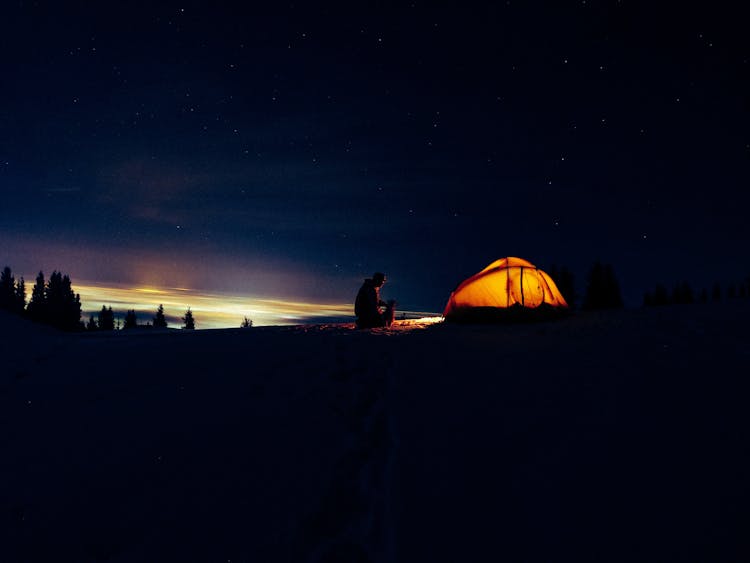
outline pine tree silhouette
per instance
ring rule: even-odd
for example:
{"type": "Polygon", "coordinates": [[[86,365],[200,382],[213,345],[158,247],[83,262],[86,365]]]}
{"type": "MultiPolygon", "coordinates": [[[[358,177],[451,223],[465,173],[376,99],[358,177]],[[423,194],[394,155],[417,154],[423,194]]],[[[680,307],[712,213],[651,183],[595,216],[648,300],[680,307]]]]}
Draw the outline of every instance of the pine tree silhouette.
{"type": "Polygon", "coordinates": [[[670,299],[671,303],[676,304],[682,304],[681,288],[682,287],[678,284],[673,287],[670,299]]]}
{"type": "Polygon", "coordinates": [[[573,274],[565,267],[558,270],[557,266],[553,265],[551,269],[548,273],[552,279],[568,305],[571,309],[575,307],[577,296],[575,289],[575,282],[573,274]]]}
{"type": "Polygon", "coordinates": [[[693,291],[690,285],[686,282],[681,282],[675,286],[672,293],[672,297],[671,301],[675,304],[690,304],[694,302],[694,296],[693,291]]]}
{"type": "Polygon", "coordinates": [[[76,330],[80,329],[80,297],[73,292],[70,277],[54,270],[45,288],[46,322],[58,328],[65,330],[76,330]]]}
{"type": "Polygon", "coordinates": [[[164,313],[163,305],[161,303],[158,308],[155,316],[153,320],[153,326],[156,328],[167,328],[167,322],[164,313]]]}
{"type": "Polygon", "coordinates": [[[35,284],[33,288],[31,297],[27,307],[27,313],[30,319],[39,322],[44,322],[47,317],[45,293],[45,281],[43,272],[41,270],[36,278],[35,284]]]}
{"type": "Polygon", "coordinates": [[[25,306],[25,282],[22,276],[18,281],[15,280],[10,267],[6,266],[0,274],[0,309],[6,310],[18,314],[23,314],[25,306]]]}
{"type": "Polygon", "coordinates": [[[596,261],[593,266],[589,274],[586,294],[582,308],[589,310],[619,308],[623,306],[623,302],[620,292],[619,285],[615,277],[611,265],[596,261]]]}
{"type": "Polygon", "coordinates": [[[137,318],[134,310],[128,310],[125,318],[123,328],[126,329],[137,328],[137,318]]]}
{"type": "MultiPolygon", "coordinates": [[[[81,330],[83,326],[80,319],[81,315],[80,295],[74,293],[69,275],[64,275],[60,272],[54,271],[45,285],[44,274],[40,271],[32,291],[32,295],[26,310],[29,318],[37,322],[49,324],[59,329],[72,331],[81,330]]],[[[25,283],[22,278],[20,283],[16,285],[15,297],[17,306],[21,307],[25,299],[25,283]]]]}
{"type": "Polygon", "coordinates": [[[717,282],[713,285],[712,292],[712,301],[720,301],[722,297],[722,292],[720,284],[717,282]]]}
{"type": "Polygon", "coordinates": [[[183,329],[191,330],[195,329],[195,323],[193,315],[189,306],[185,314],[182,318],[184,324],[183,329]]]}
{"type": "Polygon", "coordinates": [[[729,284],[727,291],[727,298],[730,299],[735,299],[736,297],[736,288],[735,284],[731,283],[729,284]]]}
{"type": "Polygon", "coordinates": [[[25,281],[22,276],[16,283],[15,296],[15,301],[13,311],[19,314],[23,314],[26,304],[26,298],[25,281]]]}
{"type": "Polygon", "coordinates": [[[93,315],[91,315],[88,322],[86,326],[86,330],[89,331],[97,331],[99,327],[93,315]]]}
{"type": "Polygon", "coordinates": [[[11,311],[14,310],[16,301],[16,287],[14,278],[10,267],[6,266],[0,274],[0,309],[11,311]]]}
{"type": "Polygon", "coordinates": [[[103,305],[101,311],[100,311],[98,320],[99,330],[106,331],[115,331],[115,323],[114,314],[110,305],[109,309],[103,305]]]}
{"type": "Polygon", "coordinates": [[[693,304],[695,301],[694,291],[689,283],[684,280],[681,285],[681,296],[683,304],[693,304]]]}
{"type": "Polygon", "coordinates": [[[670,304],[670,300],[667,288],[661,284],[657,284],[654,294],[654,306],[662,306],[670,304]]]}

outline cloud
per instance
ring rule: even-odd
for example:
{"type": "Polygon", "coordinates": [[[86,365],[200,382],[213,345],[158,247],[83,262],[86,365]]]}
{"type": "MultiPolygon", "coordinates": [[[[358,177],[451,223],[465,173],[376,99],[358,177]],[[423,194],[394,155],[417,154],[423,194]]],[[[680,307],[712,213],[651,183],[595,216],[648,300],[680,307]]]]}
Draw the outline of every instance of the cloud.
{"type": "Polygon", "coordinates": [[[100,169],[96,201],[100,204],[119,208],[133,218],[151,221],[173,223],[181,221],[178,203],[195,194],[211,180],[210,176],[193,172],[189,166],[180,166],[146,158],[135,158],[100,169]]]}
{"type": "Polygon", "coordinates": [[[40,236],[5,233],[0,230],[0,236],[5,243],[0,250],[0,265],[10,265],[19,278],[22,274],[28,280],[33,280],[40,268],[48,276],[54,269],[69,274],[75,284],[78,280],[92,280],[106,286],[123,284],[129,287],[181,287],[193,290],[251,296],[255,298],[273,298],[318,301],[322,299],[349,299],[354,281],[335,271],[325,273],[315,261],[302,262],[281,254],[271,254],[264,250],[249,250],[243,246],[231,247],[227,245],[210,243],[186,245],[178,241],[155,246],[147,243],[133,244],[129,241],[121,245],[111,241],[78,238],[70,242],[64,237],[46,239],[40,236]]]}

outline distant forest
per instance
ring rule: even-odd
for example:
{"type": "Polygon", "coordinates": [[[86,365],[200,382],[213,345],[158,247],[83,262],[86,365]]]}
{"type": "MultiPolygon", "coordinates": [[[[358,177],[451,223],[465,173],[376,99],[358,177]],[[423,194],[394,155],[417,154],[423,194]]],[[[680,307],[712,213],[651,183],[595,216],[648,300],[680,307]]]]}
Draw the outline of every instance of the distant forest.
{"type": "Polygon", "coordinates": [[[701,289],[697,294],[687,282],[682,282],[674,285],[671,291],[663,284],[657,284],[654,290],[645,293],[643,302],[644,306],[653,306],[674,305],[698,303],[706,303],[710,301],[720,301],[724,299],[743,299],[750,298],[750,277],[739,283],[730,283],[725,289],[718,283],[714,284],[710,291],[706,288],[701,289]]]}
{"type": "MultiPolygon", "coordinates": [[[[643,306],[647,307],[656,306],[714,302],[724,299],[750,298],[750,276],[743,281],[730,283],[724,289],[719,282],[714,283],[710,291],[704,287],[698,292],[694,291],[691,285],[685,281],[675,283],[670,290],[665,284],[656,284],[655,289],[644,294],[643,306]]],[[[584,310],[598,310],[624,307],[620,287],[615,275],[612,265],[596,261],[589,271],[586,282],[586,289],[579,307],[584,310]]],[[[570,308],[577,308],[579,299],[573,275],[565,268],[559,269],[553,265],[547,273],[551,276],[570,308]]]]}
{"type": "MultiPolygon", "coordinates": [[[[121,325],[111,307],[103,305],[97,316],[91,315],[86,323],[82,322],[80,295],[74,292],[70,277],[54,270],[47,282],[41,270],[37,276],[30,298],[27,303],[25,281],[23,277],[16,281],[10,267],[6,266],[0,274],[0,308],[25,317],[33,321],[67,331],[104,331],[125,330],[141,328],[160,328],[165,330],[168,326],[163,306],[160,304],[153,317],[144,324],[139,324],[135,310],[128,310],[121,325]]],[[[196,328],[196,321],[189,306],[181,318],[183,329],[191,330],[196,328]]],[[[252,321],[245,318],[241,326],[252,326],[252,321]]]]}

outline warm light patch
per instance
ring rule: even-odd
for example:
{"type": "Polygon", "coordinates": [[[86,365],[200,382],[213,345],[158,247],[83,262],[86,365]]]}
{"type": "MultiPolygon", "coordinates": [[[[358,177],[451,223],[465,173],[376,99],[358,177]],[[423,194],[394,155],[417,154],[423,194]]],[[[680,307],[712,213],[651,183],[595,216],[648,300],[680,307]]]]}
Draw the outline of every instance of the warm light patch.
{"type": "Polygon", "coordinates": [[[425,317],[415,320],[420,324],[427,325],[440,323],[444,321],[444,317],[442,315],[440,316],[425,317]]]}
{"type": "Polygon", "coordinates": [[[423,317],[419,318],[395,320],[391,326],[387,328],[380,328],[372,329],[375,333],[390,334],[394,334],[410,332],[417,330],[425,329],[433,325],[443,322],[444,318],[441,316],[432,316],[428,317],[423,317]]]}
{"type": "Polygon", "coordinates": [[[442,316],[435,316],[431,317],[423,317],[419,318],[395,320],[390,328],[397,330],[409,330],[426,328],[429,326],[443,322],[445,318],[442,316]]]}

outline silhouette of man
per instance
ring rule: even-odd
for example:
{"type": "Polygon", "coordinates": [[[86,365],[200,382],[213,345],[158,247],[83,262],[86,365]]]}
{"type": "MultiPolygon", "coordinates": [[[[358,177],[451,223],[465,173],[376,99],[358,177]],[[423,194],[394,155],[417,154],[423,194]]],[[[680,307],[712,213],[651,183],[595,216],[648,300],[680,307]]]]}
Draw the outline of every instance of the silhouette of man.
{"type": "Polygon", "coordinates": [[[357,328],[365,328],[388,327],[393,322],[395,311],[394,312],[395,301],[391,300],[387,302],[382,301],[380,297],[380,289],[386,281],[386,276],[380,272],[376,272],[372,278],[366,278],[357,295],[355,302],[355,311],[357,328]],[[383,311],[381,307],[385,308],[383,311]]]}

